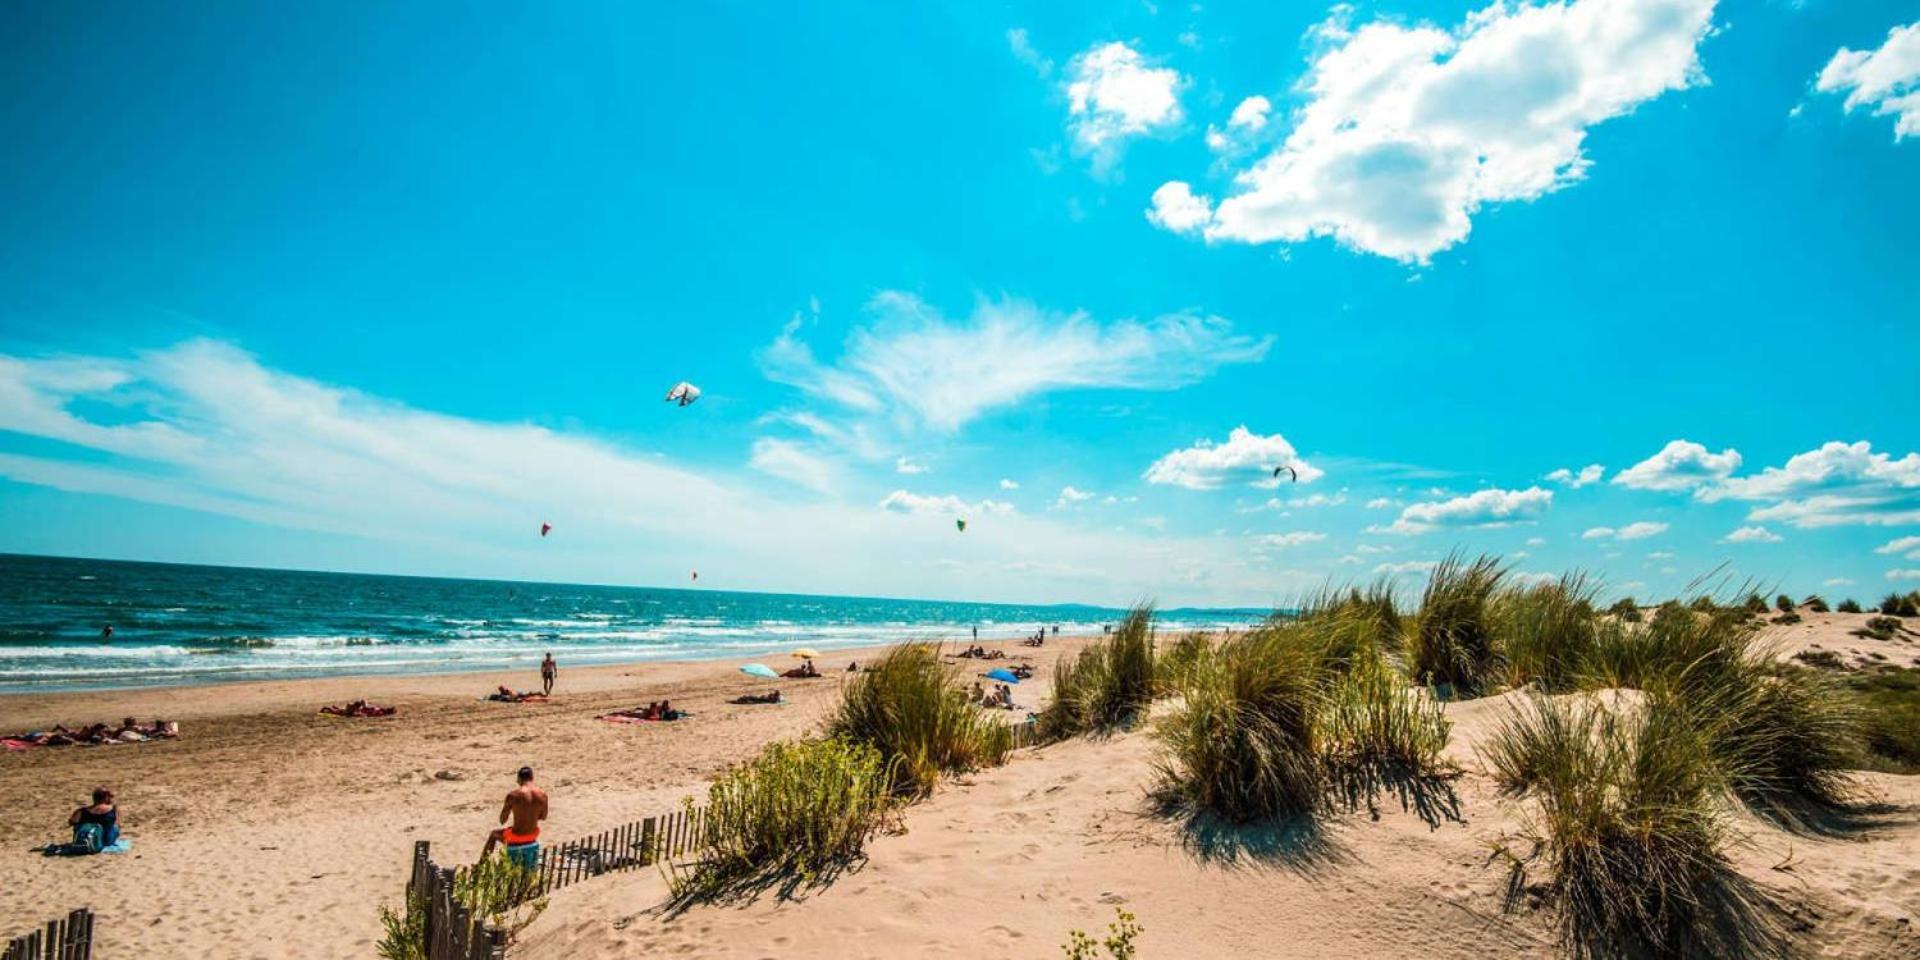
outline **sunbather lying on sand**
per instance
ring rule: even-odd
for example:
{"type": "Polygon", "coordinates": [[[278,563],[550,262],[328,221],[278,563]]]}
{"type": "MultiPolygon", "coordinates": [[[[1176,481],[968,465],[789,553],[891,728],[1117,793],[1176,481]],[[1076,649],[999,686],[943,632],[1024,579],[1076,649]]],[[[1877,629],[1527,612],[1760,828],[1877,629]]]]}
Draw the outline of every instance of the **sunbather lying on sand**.
{"type": "Polygon", "coordinates": [[[533,692],[518,692],[504,685],[500,685],[495,693],[488,695],[486,699],[492,701],[517,703],[536,702],[546,702],[549,698],[544,694],[533,692]]]}
{"type": "Polygon", "coordinates": [[[37,730],[3,738],[9,747],[16,749],[49,746],[84,745],[103,745],[144,742],[150,740],[178,738],[179,729],[177,722],[156,720],[151,724],[139,724],[133,717],[126,717],[117,728],[104,723],[98,723],[76,730],[57,724],[49,730],[37,730]]]}
{"type": "Polygon", "coordinates": [[[397,708],[392,706],[380,706],[371,704],[363,698],[344,705],[327,705],[320,708],[320,713],[340,717],[384,717],[397,713],[397,708]]]}
{"type": "Polygon", "coordinates": [[[778,704],[783,702],[781,692],[776,689],[770,693],[762,695],[758,694],[749,694],[734,698],[730,702],[734,704],[778,704]]]}
{"type": "Polygon", "coordinates": [[[616,722],[647,721],[659,721],[670,722],[692,716],[687,712],[673,708],[669,701],[651,702],[646,708],[637,708],[600,715],[598,719],[616,722]]]}

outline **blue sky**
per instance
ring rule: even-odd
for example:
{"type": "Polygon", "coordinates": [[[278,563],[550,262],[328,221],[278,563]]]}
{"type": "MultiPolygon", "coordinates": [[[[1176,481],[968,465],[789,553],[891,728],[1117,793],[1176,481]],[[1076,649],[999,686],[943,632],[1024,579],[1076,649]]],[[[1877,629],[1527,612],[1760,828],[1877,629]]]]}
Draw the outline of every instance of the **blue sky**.
{"type": "Polygon", "coordinates": [[[1526,575],[1585,567],[1623,593],[1669,596],[1709,570],[1801,593],[1871,596],[1920,585],[1920,389],[1910,371],[1920,343],[1920,8],[1875,0],[1582,0],[1543,6],[1399,0],[1366,4],[903,4],[824,12],[751,5],[439,4],[8,6],[0,15],[0,128],[0,551],[580,581],[717,587],[1003,600],[1266,604],[1332,579],[1416,578],[1449,549],[1503,551],[1526,575]],[[686,409],[659,399],[682,378],[705,391],[686,409]],[[1281,461],[1302,477],[1271,489],[1281,461]]]}

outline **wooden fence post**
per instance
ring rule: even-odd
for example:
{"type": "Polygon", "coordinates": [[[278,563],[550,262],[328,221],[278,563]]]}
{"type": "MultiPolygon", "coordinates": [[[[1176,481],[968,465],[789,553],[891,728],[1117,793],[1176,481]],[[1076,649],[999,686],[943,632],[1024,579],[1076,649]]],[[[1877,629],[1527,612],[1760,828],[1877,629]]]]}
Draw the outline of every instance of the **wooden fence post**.
{"type": "Polygon", "coordinates": [[[642,860],[644,865],[649,865],[656,862],[658,858],[656,847],[658,828],[656,818],[648,817],[643,820],[641,830],[642,860]]]}

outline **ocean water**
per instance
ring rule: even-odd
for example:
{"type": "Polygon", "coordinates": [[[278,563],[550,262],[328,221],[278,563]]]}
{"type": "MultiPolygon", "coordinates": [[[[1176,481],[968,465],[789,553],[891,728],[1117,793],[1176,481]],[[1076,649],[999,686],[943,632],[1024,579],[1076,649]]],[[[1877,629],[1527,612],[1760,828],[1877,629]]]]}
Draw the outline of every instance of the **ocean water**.
{"type": "MultiPolygon", "coordinates": [[[[824,650],[912,639],[957,639],[978,625],[982,639],[1014,639],[1057,624],[1063,634],[1094,632],[1122,615],[1118,609],[1074,605],[1036,606],[386,576],[0,555],[0,692],[17,692],[344,675],[443,672],[532,666],[549,650],[564,665],[679,659],[764,658],[804,645],[824,650]],[[110,642],[100,636],[105,625],[114,627],[110,642]]],[[[1163,630],[1241,626],[1261,620],[1265,611],[1178,609],[1160,613],[1163,630]]]]}

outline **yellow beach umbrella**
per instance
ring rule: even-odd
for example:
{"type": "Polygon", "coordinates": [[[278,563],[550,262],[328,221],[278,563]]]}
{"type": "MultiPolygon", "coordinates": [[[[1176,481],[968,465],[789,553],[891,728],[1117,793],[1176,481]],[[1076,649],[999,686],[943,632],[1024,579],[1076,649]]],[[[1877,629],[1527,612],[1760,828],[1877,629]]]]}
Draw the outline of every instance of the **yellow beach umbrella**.
{"type": "Polygon", "coordinates": [[[817,651],[809,647],[803,647],[792,652],[793,657],[803,659],[813,659],[821,656],[817,651]]]}

